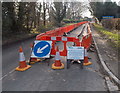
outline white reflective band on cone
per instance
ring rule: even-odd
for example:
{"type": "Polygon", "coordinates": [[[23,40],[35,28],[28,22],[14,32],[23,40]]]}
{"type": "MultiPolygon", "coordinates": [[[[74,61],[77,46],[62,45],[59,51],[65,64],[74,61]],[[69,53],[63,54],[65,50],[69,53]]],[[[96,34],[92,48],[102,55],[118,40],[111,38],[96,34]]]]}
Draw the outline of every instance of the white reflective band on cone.
{"type": "Polygon", "coordinates": [[[60,60],[60,53],[58,52],[56,52],[55,60],[60,60]]]}
{"type": "Polygon", "coordinates": [[[85,56],[87,56],[87,49],[85,49],[85,56]]]}
{"type": "Polygon", "coordinates": [[[25,57],[23,51],[21,54],[20,52],[20,56],[19,59],[20,57],[19,61],[25,61],[25,57]]]}

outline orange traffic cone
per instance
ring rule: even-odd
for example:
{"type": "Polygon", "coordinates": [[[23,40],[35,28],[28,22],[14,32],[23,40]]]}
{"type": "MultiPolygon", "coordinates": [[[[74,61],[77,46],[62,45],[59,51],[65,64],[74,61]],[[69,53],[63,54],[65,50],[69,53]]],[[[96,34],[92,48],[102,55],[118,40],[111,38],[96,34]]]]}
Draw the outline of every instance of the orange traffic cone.
{"type": "Polygon", "coordinates": [[[30,68],[31,66],[26,64],[25,57],[21,46],[19,50],[20,53],[19,58],[20,58],[19,61],[20,61],[19,66],[14,70],[20,71],[24,71],[30,68]]]}
{"type": "Polygon", "coordinates": [[[59,51],[58,46],[57,46],[55,58],[55,63],[52,64],[52,69],[63,69],[64,68],[64,64],[62,63],[60,59],[60,55],[59,51]]]}
{"type": "Polygon", "coordinates": [[[84,61],[83,65],[85,66],[90,65],[93,63],[88,61],[87,49],[85,49],[85,52],[84,61]]]}
{"type": "MultiPolygon", "coordinates": [[[[30,58],[30,60],[29,64],[35,64],[37,62],[41,61],[41,59],[35,58],[30,58]]],[[[30,45],[31,49],[32,52],[33,46],[32,42],[30,45]]]]}

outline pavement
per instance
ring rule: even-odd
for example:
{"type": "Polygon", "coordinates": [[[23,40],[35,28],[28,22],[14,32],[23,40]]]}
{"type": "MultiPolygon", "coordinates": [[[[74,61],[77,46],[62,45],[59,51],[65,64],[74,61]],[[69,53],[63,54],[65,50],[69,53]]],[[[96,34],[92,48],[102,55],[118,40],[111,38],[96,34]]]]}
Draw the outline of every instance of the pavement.
{"type": "Polygon", "coordinates": [[[99,32],[98,33],[96,29],[95,31],[95,28],[91,25],[92,32],[93,36],[93,40],[94,40],[97,51],[99,57],[105,73],[110,77],[112,81],[118,85],[118,86],[120,90],[120,77],[118,71],[119,65],[120,67],[120,62],[118,60],[118,49],[113,48],[110,44],[107,38],[102,36],[102,38],[99,32]]]}
{"type": "MultiPolygon", "coordinates": [[[[88,52],[89,57],[91,58],[90,60],[92,63],[92,65],[86,66],[85,65],[83,69],[80,69],[80,65],[76,63],[72,64],[71,65],[69,69],[66,68],[66,57],[61,57],[61,61],[65,64],[65,68],[61,70],[55,70],[51,69],[52,62],[53,64],[54,62],[54,58],[49,59],[45,61],[39,62],[33,65],[32,66],[31,68],[23,72],[14,71],[16,70],[14,69],[18,66],[19,62],[18,50],[20,45],[24,46],[23,47],[23,50],[27,59],[29,59],[30,55],[30,43],[34,41],[34,37],[33,39],[26,40],[22,42],[17,43],[3,47],[3,54],[2,70],[3,74],[1,79],[2,81],[2,90],[5,91],[105,91],[105,93],[108,93],[108,88],[105,81],[105,75],[100,71],[102,70],[99,64],[100,62],[99,58],[98,58],[96,50],[94,51],[96,52],[88,52]],[[50,65],[48,66],[47,64],[49,60],[50,65]]],[[[82,25],[75,30],[70,33],[69,36],[77,36],[81,31],[84,25],[82,25]]],[[[63,46],[62,42],[58,42],[57,45],[59,45],[60,50],[62,50],[63,46]]],[[[74,44],[72,43],[67,43],[68,46],[72,46],[74,44]]]]}

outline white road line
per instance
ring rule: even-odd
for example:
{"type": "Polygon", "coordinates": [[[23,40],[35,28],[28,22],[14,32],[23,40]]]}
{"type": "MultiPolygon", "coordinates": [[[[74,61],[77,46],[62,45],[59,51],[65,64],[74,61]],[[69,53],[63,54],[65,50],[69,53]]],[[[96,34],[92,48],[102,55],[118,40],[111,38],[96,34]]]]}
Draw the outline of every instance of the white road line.
{"type": "Polygon", "coordinates": [[[1,80],[7,76],[15,71],[15,69],[11,70],[10,72],[6,74],[2,77],[0,79],[1,80]]]}
{"type": "Polygon", "coordinates": [[[7,74],[2,77],[0,79],[1,80],[7,76],[9,75],[7,74]]]}
{"type": "MultiPolygon", "coordinates": [[[[10,72],[6,74],[2,77],[0,79],[1,80],[7,76],[15,71],[15,69],[11,70],[10,72]]],[[[29,60],[28,60],[25,62],[29,62],[29,60]]]]}
{"type": "Polygon", "coordinates": [[[10,71],[9,74],[15,71],[15,69],[14,69],[10,71]]]}

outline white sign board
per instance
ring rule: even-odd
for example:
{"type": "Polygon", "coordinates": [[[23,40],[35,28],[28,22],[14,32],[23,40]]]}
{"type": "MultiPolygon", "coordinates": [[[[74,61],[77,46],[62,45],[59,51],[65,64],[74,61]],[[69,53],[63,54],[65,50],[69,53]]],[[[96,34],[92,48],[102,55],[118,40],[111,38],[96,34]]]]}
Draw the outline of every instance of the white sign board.
{"type": "Polygon", "coordinates": [[[51,49],[52,45],[52,41],[36,41],[38,40],[34,41],[34,47],[33,48],[31,57],[38,58],[49,58],[50,56],[51,49]]]}
{"type": "Polygon", "coordinates": [[[67,47],[67,59],[71,59],[78,60],[76,59],[83,60],[84,60],[84,47],[70,46],[72,47],[67,47]]]}

